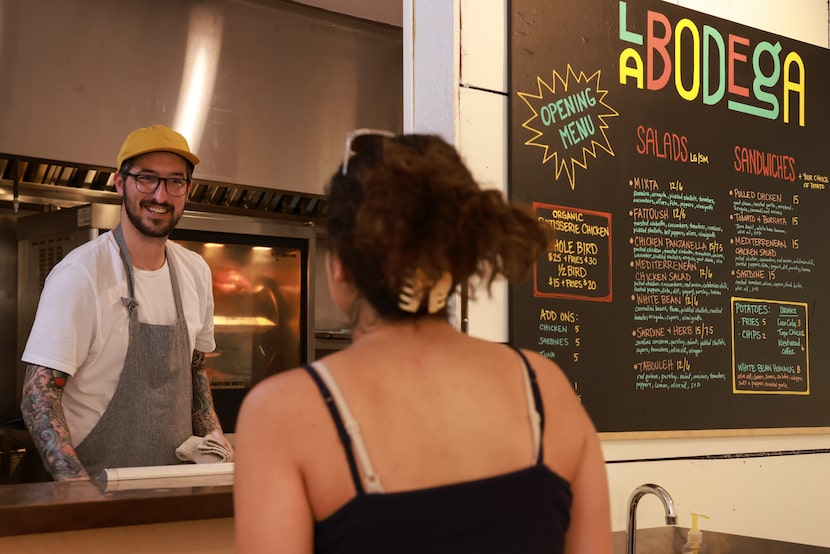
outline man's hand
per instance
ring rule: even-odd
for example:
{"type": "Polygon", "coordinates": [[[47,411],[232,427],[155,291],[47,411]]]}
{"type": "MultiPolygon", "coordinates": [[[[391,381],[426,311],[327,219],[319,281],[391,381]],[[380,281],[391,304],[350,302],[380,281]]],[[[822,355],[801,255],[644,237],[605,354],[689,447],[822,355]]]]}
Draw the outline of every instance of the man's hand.
{"type": "Polygon", "coordinates": [[[216,440],[222,444],[226,448],[230,454],[230,458],[229,461],[233,461],[234,451],[233,447],[224,435],[221,429],[217,429],[205,435],[216,440]]]}

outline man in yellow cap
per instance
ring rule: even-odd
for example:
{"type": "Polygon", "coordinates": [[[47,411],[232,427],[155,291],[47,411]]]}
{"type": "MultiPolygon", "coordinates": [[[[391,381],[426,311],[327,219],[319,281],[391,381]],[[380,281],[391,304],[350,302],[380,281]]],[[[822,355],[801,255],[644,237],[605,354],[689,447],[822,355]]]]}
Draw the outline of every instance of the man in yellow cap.
{"type": "Polygon", "coordinates": [[[175,464],[179,462],[175,449],[193,436],[208,437],[224,450],[223,460],[232,458],[232,449],[221,431],[204,368],[205,353],[214,350],[212,281],[209,267],[201,256],[167,239],[183,214],[194,167],[200,162],[182,135],[161,124],[135,130],[127,136],[118,155],[114,186],[122,198],[120,225],[72,251],[52,269],[44,284],[34,324],[22,357],[27,366],[21,405],[22,415],[46,467],[55,480],[96,478],[106,468],[175,464]]]}

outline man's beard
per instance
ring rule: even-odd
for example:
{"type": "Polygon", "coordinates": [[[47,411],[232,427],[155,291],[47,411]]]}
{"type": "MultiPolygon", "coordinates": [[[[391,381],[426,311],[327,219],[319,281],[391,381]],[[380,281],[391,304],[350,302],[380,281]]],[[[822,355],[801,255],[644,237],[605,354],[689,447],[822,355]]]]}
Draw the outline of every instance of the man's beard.
{"type": "Polygon", "coordinates": [[[128,218],[134,227],[145,236],[157,238],[167,238],[177,224],[183,213],[176,214],[173,206],[169,204],[158,204],[151,201],[139,202],[137,212],[132,209],[133,203],[126,197],[124,203],[128,218]],[[172,218],[166,224],[160,225],[149,225],[142,219],[141,214],[142,205],[161,206],[169,210],[169,214],[172,218]]]}

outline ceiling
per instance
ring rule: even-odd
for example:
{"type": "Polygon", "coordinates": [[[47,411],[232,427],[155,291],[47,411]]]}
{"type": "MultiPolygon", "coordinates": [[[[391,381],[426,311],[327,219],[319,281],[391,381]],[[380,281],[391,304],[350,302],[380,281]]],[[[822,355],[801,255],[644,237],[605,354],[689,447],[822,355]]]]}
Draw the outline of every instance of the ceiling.
{"type": "Polygon", "coordinates": [[[392,25],[402,27],[403,0],[292,0],[299,3],[349,15],[392,25]]]}

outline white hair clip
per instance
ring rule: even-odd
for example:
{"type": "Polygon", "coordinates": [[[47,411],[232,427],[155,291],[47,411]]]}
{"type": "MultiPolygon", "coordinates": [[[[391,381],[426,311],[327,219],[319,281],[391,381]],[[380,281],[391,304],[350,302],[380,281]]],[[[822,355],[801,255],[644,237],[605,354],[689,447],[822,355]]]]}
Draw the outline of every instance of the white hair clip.
{"type": "Polygon", "coordinates": [[[422,283],[420,279],[416,280],[408,276],[405,280],[398,298],[398,308],[404,311],[412,313],[416,313],[418,310],[422,301],[424,293],[422,283]]]}
{"type": "Polygon", "coordinates": [[[433,314],[444,308],[446,305],[449,292],[452,286],[452,275],[448,272],[444,272],[438,280],[431,287],[428,299],[428,313],[433,314]]]}
{"type": "Polygon", "coordinates": [[[416,270],[411,277],[406,278],[398,298],[398,309],[411,313],[417,313],[422,303],[426,288],[430,290],[427,302],[427,310],[429,314],[434,314],[445,307],[452,284],[452,275],[448,272],[444,272],[438,280],[427,286],[424,285],[423,272],[416,270]]]}

